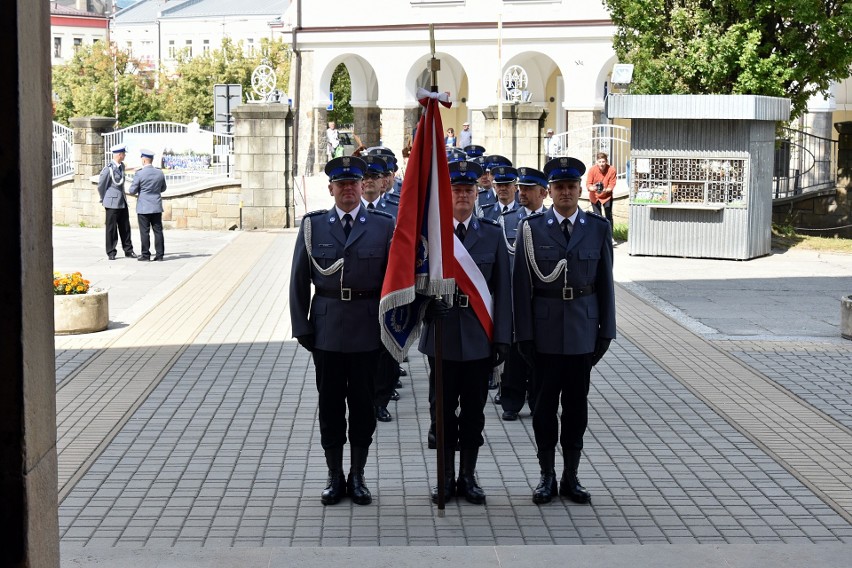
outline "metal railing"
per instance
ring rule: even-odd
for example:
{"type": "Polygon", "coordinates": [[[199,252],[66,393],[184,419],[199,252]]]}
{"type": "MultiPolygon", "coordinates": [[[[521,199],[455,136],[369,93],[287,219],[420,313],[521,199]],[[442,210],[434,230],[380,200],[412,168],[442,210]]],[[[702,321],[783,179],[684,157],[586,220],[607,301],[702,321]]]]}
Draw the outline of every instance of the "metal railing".
{"type": "Polygon", "coordinates": [[[146,122],[108,133],[103,135],[105,164],[111,159],[110,147],[118,143],[124,143],[129,146],[127,151],[136,152],[144,147],[154,151],[157,157],[161,157],[161,164],[168,186],[172,188],[220,178],[229,178],[233,176],[234,158],[234,135],[218,134],[206,129],[201,129],[197,123],[183,124],[171,122],[146,122]]]}
{"type": "Polygon", "coordinates": [[[52,129],[52,179],[55,180],[73,174],[75,169],[75,165],[73,153],[73,133],[72,129],[56,122],[53,122],[52,129]]]}
{"type": "Polygon", "coordinates": [[[777,199],[795,196],[803,193],[835,187],[837,179],[836,172],[837,141],[813,135],[804,131],[784,127],[781,135],[776,140],[773,171],[773,198],[777,199]]]}
{"type": "MultiPolygon", "coordinates": [[[[626,181],[627,173],[627,165],[630,158],[630,129],[623,126],[608,124],[596,124],[591,126],[577,129],[554,135],[558,152],[553,156],[569,156],[577,158],[584,162],[588,170],[595,162],[595,155],[599,152],[605,152],[608,156],[608,161],[616,170],[618,181],[626,181]]],[[[547,146],[544,151],[549,154],[547,146]]]]}

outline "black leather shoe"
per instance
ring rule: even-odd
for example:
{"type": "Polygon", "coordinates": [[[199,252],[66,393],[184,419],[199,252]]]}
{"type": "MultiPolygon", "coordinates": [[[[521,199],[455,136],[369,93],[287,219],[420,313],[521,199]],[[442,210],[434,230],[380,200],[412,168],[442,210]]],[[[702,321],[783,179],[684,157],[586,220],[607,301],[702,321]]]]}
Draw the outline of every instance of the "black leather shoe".
{"type": "Polygon", "coordinates": [[[151,260],[150,257],[140,256],[138,256],[137,260],[143,262],[147,262],[151,260]]]}
{"type": "Polygon", "coordinates": [[[400,400],[400,396],[398,392],[395,390],[391,393],[390,400],[394,401],[398,401],[400,400]]]}
{"type": "Polygon", "coordinates": [[[108,260],[114,260],[116,259],[116,255],[115,254],[111,254],[109,255],[108,256],[108,260]]]}
{"type": "Polygon", "coordinates": [[[501,405],[502,401],[502,399],[500,393],[498,392],[499,393],[495,394],[493,401],[495,405],[501,405]]]}
{"type": "MultiPolygon", "coordinates": [[[[399,368],[399,372],[400,376],[406,376],[408,375],[407,370],[400,366],[399,368]]],[[[402,384],[398,385],[401,386],[401,385],[402,384]]]]}
{"type": "Polygon", "coordinates": [[[396,389],[402,388],[403,386],[403,384],[401,380],[397,379],[395,386],[396,389]]]}
{"type": "MultiPolygon", "coordinates": [[[[452,471],[449,476],[445,476],[445,483],[444,498],[446,502],[456,496],[456,482],[454,478],[454,471],[452,471]]],[[[431,488],[431,499],[434,504],[438,504],[438,487],[437,484],[431,488]]]]}
{"type": "Polygon", "coordinates": [[[376,409],[376,419],[381,422],[392,422],[392,416],[389,412],[386,407],[378,406],[376,409]]]}
{"type": "Polygon", "coordinates": [[[502,419],[505,421],[514,421],[518,419],[518,412],[510,410],[507,410],[502,413],[502,419]]]}
{"type": "Polygon", "coordinates": [[[153,258],[154,261],[162,261],[165,259],[161,256],[158,256],[153,258]]]}
{"type": "Polygon", "coordinates": [[[551,502],[552,498],[557,494],[557,485],[555,472],[551,470],[551,471],[542,472],[540,482],[533,492],[532,501],[536,504],[543,504],[551,502]]]}
{"type": "Polygon", "coordinates": [[[490,379],[489,377],[488,388],[490,390],[494,390],[498,388],[498,384],[492,373],[492,375],[490,379]]]}
{"type": "Polygon", "coordinates": [[[125,257],[132,258],[137,258],[138,256],[136,253],[131,251],[132,252],[126,253],[125,252],[125,257]]]}
{"type": "Polygon", "coordinates": [[[565,471],[559,483],[559,495],[567,497],[572,501],[579,504],[586,504],[591,502],[591,498],[590,494],[580,483],[576,475],[565,471]]]}
{"type": "Polygon", "coordinates": [[[427,437],[427,445],[429,449],[436,449],[437,446],[435,425],[436,424],[432,423],[428,432],[427,437]]]}
{"type": "Polygon", "coordinates": [[[332,505],[338,503],[345,494],[346,490],[346,480],[342,472],[336,473],[330,472],[328,477],[327,484],[321,495],[321,501],[323,505],[332,505]]]}

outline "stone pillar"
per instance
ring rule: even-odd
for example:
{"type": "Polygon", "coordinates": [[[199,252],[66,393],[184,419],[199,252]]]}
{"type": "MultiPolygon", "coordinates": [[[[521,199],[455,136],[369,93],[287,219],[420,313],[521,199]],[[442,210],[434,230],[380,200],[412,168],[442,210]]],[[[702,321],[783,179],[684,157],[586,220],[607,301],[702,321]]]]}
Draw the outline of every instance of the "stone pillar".
{"type": "MultiPolygon", "coordinates": [[[[547,116],[547,110],[537,105],[528,103],[504,104],[502,110],[502,145],[500,135],[500,120],[498,116],[498,105],[493,105],[481,111],[485,118],[484,143],[480,144],[486,148],[488,154],[500,154],[510,159],[515,166],[536,166],[540,164],[544,155],[544,149],[542,144],[544,120],[547,116]]],[[[475,133],[473,138],[478,139],[475,133]]]]}
{"type": "Polygon", "coordinates": [[[295,227],[292,170],[292,114],[289,105],[278,103],[243,104],[232,111],[235,121],[235,178],[240,181],[242,189],[241,200],[242,229],[295,227]]]}
{"type": "Polygon", "coordinates": [[[496,153],[496,151],[493,152],[485,143],[486,124],[485,109],[472,109],[470,120],[471,124],[470,128],[471,132],[472,144],[476,145],[480,145],[486,148],[486,153],[496,153]]]}
{"type": "Polygon", "coordinates": [[[394,152],[398,159],[402,160],[402,151],[405,146],[413,142],[413,131],[416,126],[420,116],[419,107],[405,109],[401,108],[381,109],[382,139],[383,144],[394,152]]]}
{"type": "MultiPolygon", "coordinates": [[[[70,201],[74,206],[66,209],[62,217],[63,223],[74,224],[82,222],[88,225],[104,225],[104,212],[97,195],[97,186],[91,182],[93,176],[98,176],[105,165],[103,134],[113,131],[115,122],[113,117],[74,117],[69,120],[73,131],[73,153],[76,164],[70,201]]],[[[131,208],[131,221],[135,227],[136,219],[131,208]]]]}
{"type": "Polygon", "coordinates": [[[0,358],[3,375],[0,385],[0,489],[2,504],[0,511],[0,567],[59,567],[59,533],[58,528],[55,382],[51,277],[52,270],[51,209],[51,137],[49,4],[42,2],[16,0],[6,5],[4,18],[0,19],[0,55],[7,64],[8,83],[16,87],[0,91],[0,104],[6,111],[4,118],[5,134],[0,162],[0,177],[3,181],[4,205],[0,212],[0,262],[6,271],[5,298],[0,307],[0,334],[4,338],[0,358]]]}
{"type": "Polygon", "coordinates": [[[362,143],[368,147],[379,146],[382,136],[381,110],[377,107],[355,107],[353,110],[354,118],[353,133],[358,136],[362,143]]]}
{"type": "MultiPolygon", "coordinates": [[[[590,110],[572,110],[567,112],[566,132],[582,129],[588,129],[595,124],[600,117],[601,112],[590,110]]],[[[585,164],[587,169],[595,163],[594,156],[597,151],[592,145],[592,139],[591,130],[586,130],[586,135],[582,137],[581,141],[579,145],[574,144],[575,140],[568,140],[567,143],[571,150],[572,157],[579,159],[585,164]]]]}

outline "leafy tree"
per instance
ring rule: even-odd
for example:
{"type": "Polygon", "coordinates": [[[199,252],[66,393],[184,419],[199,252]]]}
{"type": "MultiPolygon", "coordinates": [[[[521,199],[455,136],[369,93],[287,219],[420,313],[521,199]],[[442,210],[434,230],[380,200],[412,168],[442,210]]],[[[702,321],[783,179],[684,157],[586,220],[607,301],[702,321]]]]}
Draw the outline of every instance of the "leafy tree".
{"type": "Polygon", "coordinates": [[[334,110],[328,112],[328,121],[335,121],[338,126],[346,124],[352,124],[354,120],[354,113],[350,103],[351,99],[351,78],[345,65],[341,63],[335,70],[332,76],[331,83],[331,91],[333,94],[334,110]]]}
{"type": "Polygon", "coordinates": [[[791,98],[793,115],[798,117],[806,108],[808,99],[816,93],[827,95],[830,82],[847,78],[852,61],[852,0],[603,0],[617,29],[613,45],[620,61],[635,64],[632,92],[639,94],[756,94],[791,98]]]}
{"type": "Polygon", "coordinates": [[[235,43],[229,38],[224,38],[220,49],[190,58],[184,50],[177,55],[177,66],[175,72],[162,80],[164,104],[163,113],[169,120],[186,123],[197,117],[200,124],[210,125],[214,124],[213,88],[216,83],[242,84],[244,96],[252,90],[251,80],[254,69],[264,61],[275,70],[277,78],[276,87],[284,91],[289,81],[290,59],[289,46],[280,40],[261,39],[259,52],[253,55],[245,55],[242,42],[235,43]]]}
{"type": "Polygon", "coordinates": [[[159,98],[154,91],[150,77],[139,71],[141,65],[125,51],[117,50],[115,67],[109,45],[99,42],[91,46],[81,46],[70,61],[53,69],[54,119],[67,125],[70,118],[76,116],[115,116],[115,92],[114,69],[118,70],[117,76],[119,107],[118,120],[125,125],[160,119],[159,98]]]}

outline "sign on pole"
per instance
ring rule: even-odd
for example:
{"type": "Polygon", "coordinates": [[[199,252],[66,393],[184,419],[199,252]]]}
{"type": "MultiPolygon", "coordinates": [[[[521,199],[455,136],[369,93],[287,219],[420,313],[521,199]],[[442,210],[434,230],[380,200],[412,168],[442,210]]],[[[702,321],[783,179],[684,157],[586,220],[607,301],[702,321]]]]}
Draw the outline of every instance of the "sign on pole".
{"type": "Polygon", "coordinates": [[[334,109],[334,97],[333,92],[329,92],[329,103],[327,107],[326,108],[327,111],[333,111],[334,109]]]}

